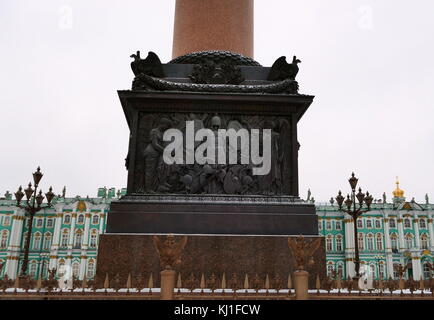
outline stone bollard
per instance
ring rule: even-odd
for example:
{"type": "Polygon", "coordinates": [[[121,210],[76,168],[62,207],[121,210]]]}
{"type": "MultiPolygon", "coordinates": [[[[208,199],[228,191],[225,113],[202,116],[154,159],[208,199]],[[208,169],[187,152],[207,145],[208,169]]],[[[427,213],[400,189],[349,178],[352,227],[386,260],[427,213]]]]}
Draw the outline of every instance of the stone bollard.
{"type": "Polygon", "coordinates": [[[160,272],[161,278],[161,286],[160,284],[161,290],[160,299],[163,300],[173,300],[174,298],[174,294],[175,282],[176,272],[173,270],[164,270],[160,272]]]}
{"type": "Polygon", "coordinates": [[[308,272],[303,270],[299,270],[294,272],[294,283],[296,298],[296,300],[308,300],[308,272]]]}

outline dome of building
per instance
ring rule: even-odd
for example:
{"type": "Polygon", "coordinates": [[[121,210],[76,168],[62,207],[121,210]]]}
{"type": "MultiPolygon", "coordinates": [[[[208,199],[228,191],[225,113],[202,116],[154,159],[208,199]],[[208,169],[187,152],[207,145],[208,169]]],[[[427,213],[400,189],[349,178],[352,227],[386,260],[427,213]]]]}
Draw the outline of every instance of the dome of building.
{"type": "Polygon", "coordinates": [[[400,184],[398,180],[396,182],[396,189],[392,192],[394,196],[395,197],[399,198],[403,198],[404,196],[404,190],[403,190],[399,188],[399,184],[400,184]]]}

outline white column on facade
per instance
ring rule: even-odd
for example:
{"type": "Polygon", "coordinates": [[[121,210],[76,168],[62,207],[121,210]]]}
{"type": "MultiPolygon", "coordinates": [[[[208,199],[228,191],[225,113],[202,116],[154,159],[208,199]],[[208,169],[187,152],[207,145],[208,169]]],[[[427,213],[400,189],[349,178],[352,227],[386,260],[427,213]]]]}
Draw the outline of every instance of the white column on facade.
{"type": "Polygon", "coordinates": [[[65,263],[66,270],[70,270],[71,271],[70,275],[72,278],[72,251],[74,243],[75,235],[75,228],[77,216],[76,207],[76,205],[74,209],[73,208],[71,223],[69,238],[67,249],[67,253],[65,263]]]}
{"type": "Polygon", "coordinates": [[[420,250],[421,247],[420,242],[419,222],[419,219],[417,214],[414,215],[413,223],[415,235],[415,245],[417,250],[420,250]]]}
{"type": "Polygon", "coordinates": [[[87,207],[87,211],[85,215],[85,224],[84,229],[83,240],[81,250],[80,270],[79,274],[79,278],[81,281],[84,277],[86,269],[87,259],[87,254],[89,239],[89,232],[91,215],[89,205],[87,207]]]}
{"type": "Polygon", "coordinates": [[[100,213],[100,219],[99,223],[100,221],[99,228],[99,235],[103,234],[105,230],[104,229],[105,222],[106,216],[105,211],[104,213],[104,208],[103,210],[102,208],[103,212],[100,213]]]}
{"type": "Polygon", "coordinates": [[[63,206],[55,206],[55,209],[57,213],[56,216],[52,242],[50,250],[50,255],[49,270],[57,268],[58,249],[59,249],[61,233],[61,228],[63,215],[62,210],[63,212],[63,206]]]}
{"type": "Polygon", "coordinates": [[[15,209],[12,218],[12,225],[8,247],[8,252],[6,261],[5,274],[7,274],[10,279],[14,279],[17,277],[19,270],[18,271],[20,253],[21,251],[21,242],[22,238],[23,224],[25,220],[25,211],[21,209],[15,209]]]}
{"type": "Polygon", "coordinates": [[[433,220],[433,216],[432,214],[428,214],[428,226],[430,242],[430,250],[433,251],[434,251],[434,229],[433,220]]]}
{"type": "Polygon", "coordinates": [[[345,258],[346,264],[347,276],[354,277],[355,273],[354,263],[353,258],[354,260],[354,240],[353,242],[354,234],[354,230],[353,221],[351,217],[349,215],[345,214],[344,222],[345,234],[345,258]]]}
{"type": "Polygon", "coordinates": [[[413,274],[413,278],[415,281],[419,281],[420,280],[422,275],[421,260],[419,254],[416,252],[415,251],[412,255],[412,262],[413,274]]]}
{"type": "Polygon", "coordinates": [[[390,220],[387,213],[385,211],[384,216],[384,231],[385,243],[386,251],[385,249],[386,255],[386,276],[387,278],[392,277],[393,279],[393,260],[391,244],[390,233],[390,229],[389,222],[390,220]]]}
{"type": "Polygon", "coordinates": [[[401,214],[402,213],[398,213],[397,225],[398,227],[398,235],[399,245],[400,251],[401,251],[405,250],[406,246],[405,248],[404,234],[403,223],[403,218],[401,214]]]}

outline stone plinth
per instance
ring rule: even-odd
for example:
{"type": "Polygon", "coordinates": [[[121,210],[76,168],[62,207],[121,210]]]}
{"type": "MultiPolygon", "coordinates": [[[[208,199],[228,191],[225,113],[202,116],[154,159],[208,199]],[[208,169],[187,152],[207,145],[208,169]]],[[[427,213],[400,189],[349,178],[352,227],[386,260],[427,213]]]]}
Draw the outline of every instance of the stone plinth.
{"type": "MultiPolygon", "coordinates": [[[[263,283],[268,273],[271,286],[273,285],[273,279],[277,273],[282,281],[282,288],[285,288],[289,273],[294,271],[294,260],[288,247],[288,236],[262,236],[188,235],[188,240],[181,257],[182,262],[176,271],[180,273],[184,282],[193,273],[197,281],[198,288],[202,272],[207,280],[213,272],[220,282],[224,272],[227,284],[233,273],[237,274],[240,288],[242,289],[246,273],[251,281],[257,273],[263,283]]],[[[107,272],[112,279],[116,274],[120,274],[121,282],[125,284],[130,272],[134,280],[137,275],[142,275],[142,281],[146,284],[152,272],[155,288],[160,286],[160,273],[161,269],[158,255],[153,243],[153,235],[104,234],[100,236],[98,255],[97,282],[103,282],[107,272]]],[[[321,278],[325,278],[325,255],[324,242],[314,256],[315,265],[308,267],[310,288],[314,288],[316,276],[319,272],[321,278]]],[[[316,237],[305,236],[306,241],[316,237]]]]}

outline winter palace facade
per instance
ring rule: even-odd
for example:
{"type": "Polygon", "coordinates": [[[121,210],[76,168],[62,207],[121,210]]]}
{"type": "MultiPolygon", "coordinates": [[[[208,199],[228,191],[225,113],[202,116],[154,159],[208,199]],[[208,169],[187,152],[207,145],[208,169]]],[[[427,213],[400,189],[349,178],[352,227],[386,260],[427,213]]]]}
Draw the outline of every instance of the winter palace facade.
{"type": "MultiPolygon", "coordinates": [[[[358,234],[357,239],[360,249],[361,271],[375,279],[381,278],[397,277],[394,271],[394,264],[407,265],[406,277],[412,276],[416,280],[430,277],[434,251],[434,228],[433,223],[434,205],[429,204],[428,195],[422,205],[412,200],[407,202],[398,184],[389,203],[384,195],[382,200],[374,201],[371,210],[358,219],[358,234]]],[[[100,188],[96,198],[71,198],[59,196],[55,198],[53,207],[39,212],[35,215],[29,254],[29,273],[36,278],[40,276],[47,277],[48,269],[56,268],[60,275],[73,274],[80,279],[92,279],[96,271],[98,242],[99,235],[104,233],[110,203],[125,193],[125,189],[120,190],[100,188]]],[[[345,278],[354,274],[354,231],[351,217],[339,211],[337,206],[332,199],[329,204],[316,204],[319,223],[319,234],[325,237],[327,264],[327,272],[338,271],[345,278]]],[[[0,200],[0,252],[1,278],[6,274],[14,280],[19,272],[24,254],[24,241],[28,227],[26,218],[22,209],[17,208],[11,194],[7,192],[0,200]]]]}

